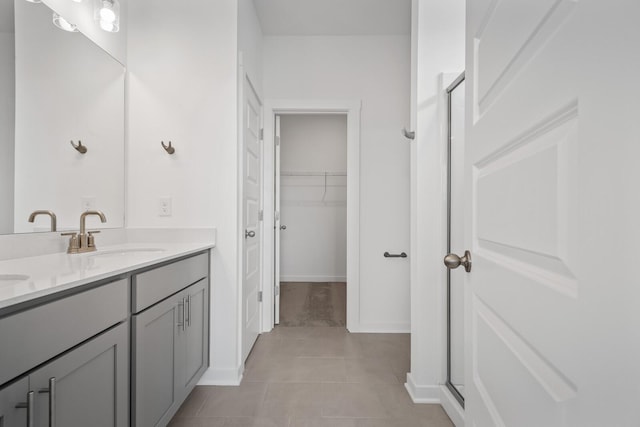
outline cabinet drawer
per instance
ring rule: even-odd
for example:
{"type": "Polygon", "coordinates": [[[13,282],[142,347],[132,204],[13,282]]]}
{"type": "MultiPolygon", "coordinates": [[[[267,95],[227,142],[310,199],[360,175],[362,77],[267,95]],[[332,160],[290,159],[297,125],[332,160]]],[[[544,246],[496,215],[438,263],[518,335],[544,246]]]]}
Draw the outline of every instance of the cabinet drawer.
{"type": "Polygon", "coordinates": [[[0,351],[0,385],[121,321],[128,317],[128,291],[127,280],[123,279],[14,314],[0,320],[0,339],[2,343],[2,351],[0,351]]]}
{"type": "Polygon", "coordinates": [[[133,277],[132,288],[132,302],[133,312],[137,313],[196,282],[208,276],[209,258],[207,252],[199,255],[142,273],[138,274],[133,277]]]}

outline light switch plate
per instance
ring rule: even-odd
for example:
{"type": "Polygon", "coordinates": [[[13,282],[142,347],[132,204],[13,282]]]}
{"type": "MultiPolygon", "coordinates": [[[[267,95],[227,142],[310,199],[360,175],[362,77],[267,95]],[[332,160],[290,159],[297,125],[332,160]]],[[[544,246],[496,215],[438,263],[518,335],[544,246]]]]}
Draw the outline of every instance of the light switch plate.
{"type": "Polygon", "coordinates": [[[161,216],[171,216],[172,214],[172,199],[169,197],[164,197],[159,199],[158,210],[158,215],[161,216]]]}

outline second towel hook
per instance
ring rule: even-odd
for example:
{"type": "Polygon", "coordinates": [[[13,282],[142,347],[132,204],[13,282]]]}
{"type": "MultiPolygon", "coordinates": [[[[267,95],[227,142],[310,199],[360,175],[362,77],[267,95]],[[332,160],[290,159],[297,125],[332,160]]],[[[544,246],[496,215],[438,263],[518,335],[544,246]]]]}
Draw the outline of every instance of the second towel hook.
{"type": "Polygon", "coordinates": [[[402,131],[403,136],[408,139],[413,140],[415,139],[415,131],[409,131],[405,128],[403,128],[402,131]]]}
{"type": "Polygon", "coordinates": [[[73,140],[71,140],[70,143],[73,148],[82,154],[85,154],[87,151],[88,150],[86,146],[83,146],[81,141],[79,139],[78,141],[78,145],[74,144],[73,140]]]}
{"type": "Polygon", "coordinates": [[[161,144],[167,153],[171,155],[175,153],[175,149],[172,146],[172,142],[170,141],[169,140],[168,145],[165,145],[164,141],[161,141],[161,144]]]}

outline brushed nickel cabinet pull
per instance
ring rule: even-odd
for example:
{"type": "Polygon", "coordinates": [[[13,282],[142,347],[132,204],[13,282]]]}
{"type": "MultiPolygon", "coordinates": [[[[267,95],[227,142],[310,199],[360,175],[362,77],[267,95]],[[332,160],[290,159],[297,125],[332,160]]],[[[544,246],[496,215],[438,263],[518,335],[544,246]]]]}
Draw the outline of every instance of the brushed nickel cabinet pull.
{"type": "Polygon", "coordinates": [[[23,408],[27,410],[26,413],[26,427],[34,427],[34,393],[35,392],[31,391],[27,393],[27,400],[28,401],[16,404],[15,408],[19,409],[23,408]]]}
{"type": "Polygon", "coordinates": [[[49,393],[49,427],[56,427],[56,411],[55,407],[56,393],[56,378],[52,376],[49,380],[49,388],[40,390],[39,393],[49,393]]]}

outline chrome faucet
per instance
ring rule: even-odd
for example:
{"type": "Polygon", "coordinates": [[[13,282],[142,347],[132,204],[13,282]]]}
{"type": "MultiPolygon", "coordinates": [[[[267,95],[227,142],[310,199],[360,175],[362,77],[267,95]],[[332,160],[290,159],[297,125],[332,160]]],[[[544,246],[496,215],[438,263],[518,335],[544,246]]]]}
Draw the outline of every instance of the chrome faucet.
{"type": "Polygon", "coordinates": [[[49,230],[53,232],[57,231],[57,220],[56,216],[54,212],[50,210],[36,210],[30,214],[29,219],[28,217],[28,222],[33,223],[34,223],[36,216],[41,215],[46,215],[50,216],[51,222],[51,230],[49,230]]]}
{"type": "Polygon", "coordinates": [[[99,217],[103,224],[107,221],[105,216],[101,211],[93,210],[83,212],[80,216],[80,228],[79,233],[74,232],[66,233],[62,233],[63,236],[70,236],[69,245],[67,251],[68,254],[91,252],[96,250],[94,234],[101,232],[99,231],[86,231],[86,216],[95,215],[99,217]]]}

